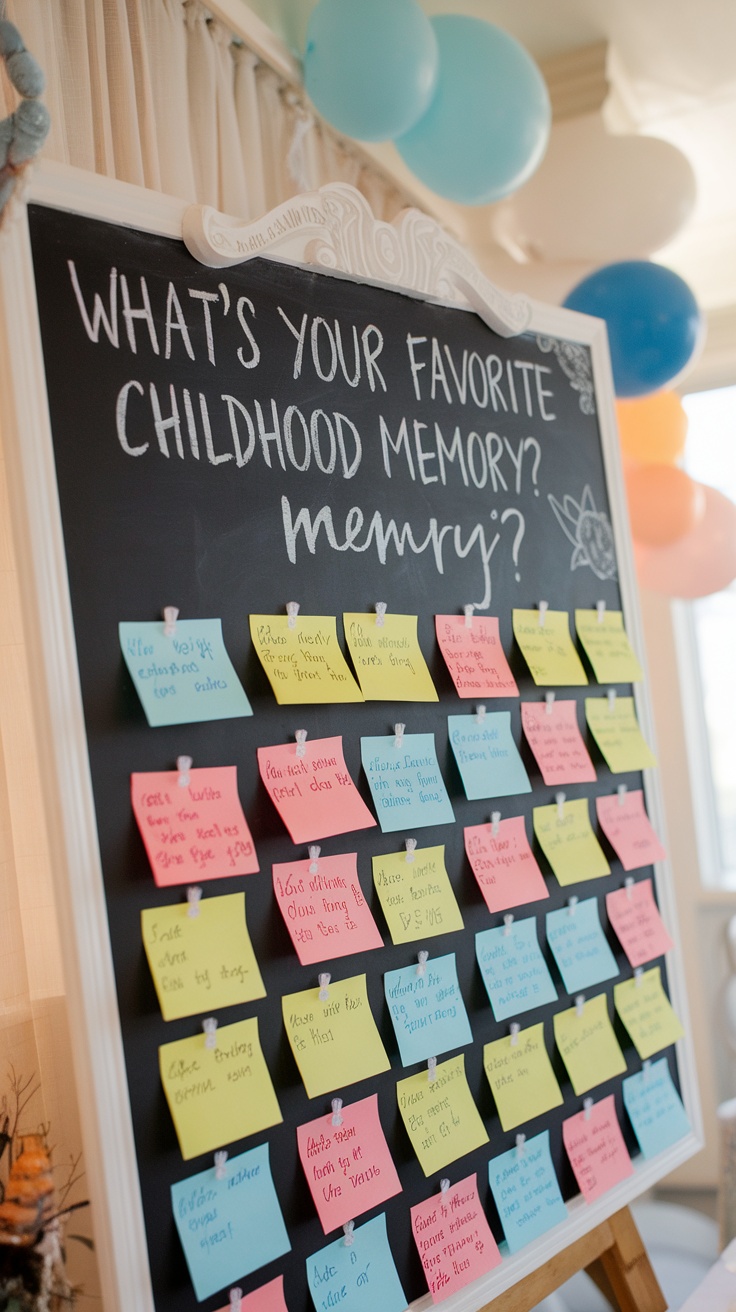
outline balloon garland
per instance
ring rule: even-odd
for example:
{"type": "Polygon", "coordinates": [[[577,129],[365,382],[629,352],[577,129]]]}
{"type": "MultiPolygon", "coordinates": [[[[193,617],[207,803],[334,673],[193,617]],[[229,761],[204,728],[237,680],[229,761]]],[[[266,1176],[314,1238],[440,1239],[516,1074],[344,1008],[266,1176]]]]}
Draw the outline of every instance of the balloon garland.
{"type": "Polygon", "coordinates": [[[8,202],[24,170],[43,145],[50,127],[50,117],[48,111],[38,98],[43,92],[45,85],[44,74],[37,61],[26,49],[18,29],[8,20],[0,19],[0,53],[10,82],[22,98],[15,111],[0,122],[0,213],[4,212],[8,202]]]}

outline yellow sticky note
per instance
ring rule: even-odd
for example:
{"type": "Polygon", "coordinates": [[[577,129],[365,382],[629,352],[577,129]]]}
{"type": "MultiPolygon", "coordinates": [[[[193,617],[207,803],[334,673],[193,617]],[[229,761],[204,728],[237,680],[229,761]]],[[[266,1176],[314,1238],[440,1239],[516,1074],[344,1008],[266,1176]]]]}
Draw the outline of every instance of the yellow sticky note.
{"type": "Polygon", "coordinates": [[[683,1029],[662,987],[660,967],[656,966],[629,980],[624,981],[614,986],[614,1001],[616,1009],[640,1057],[646,1059],[674,1043],[683,1036],[683,1029]]]}
{"type": "Polygon", "coordinates": [[[514,609],[512,613],[513,630],[516,640],[537,685],[554,685],[565,686],[584,685],[588,683],[584,668],[570,637],[568,612],[547,610],[542,618],[541,610],[514,609]]]}
{"type": "Polygon", "coordinates": [[[390,1069],[390,1064],[372,1014],[367,995],[366,976],[364,974],[328,984],[325,999],[320,998],[320,988],[314,988],[282,997],[282,1010],[286,1032],[309,1098],[314,1098],[390,1069]]]}
{"type": "Polygon", "coordinates": [[[464,922],[445,865],[445,846],[416,849],[413,853],[401,852],[373,857],[372,862],[374,882],[393,943],[400,944],[464,929],[464,922]]]}
{"type": "Polygon", "coordinates": [[[190,915],[187,903],[143,910],[141,914],[142,937],[163,1017],[167,1021],[218,1009],[264,997],[266,993],[247,929],[245,915],[245,894],[241,892],[218,897],[202,898],[195,915],[190,915]]]}
{"type": "Polygon", "coordinates": [[[176,1131],[183,1159],[188,1160],[280,1123],[282,1115],[260,1045],[257,1017],[216,1029],[215,1047],[207,1048],[205,1033],[162,1045],[159,1049],[159,1066],[162,1083],[176,1131]]]}
{"type": "Polygon", "coordinates": [[[597,682],[604,684],[627,683],[643,681],[643,672],[624,628],[622,611],[603,610],[600,615],[597,610],[575,609],[575,619],[577,634],[592,666],[597,682]]]}
{"type": "Polygon", "coordinates": [[[656,758],[643,738],[636,716],[633,697],[587,697],[585,701],[586,720],[593,736],[611,772],[618,773],[642,770],[657,765],[656,758]]]}
{"type": "Polygon", "coordinates": [[[253,614],[249,618],[250,632],[256,651],[279,704],[310,704],[360,702],[364,699],[347,664],[337,639],[336,618],[331,616],[296,615],[291,628],[289,617],[253,614]]]}
{"type": "Polygon", "coordinates": [[[610,868],[603,851],[595,836],[590,822],[588,800],[581,798],[545,806],[533,808],[533,826],[536,837],[560,885],[564,886],[610,874],[610,868]]]}
{"type": "Polygon", "coordinates": [[[429,1176],[466,1154],[488,1142],[488,1135],[469,1088],[465,1071],[464,1054],[436,1066],[436,1078],[430,1083],[428,1068],[397,1082],[398,1104],[408,1135],[425,1176],[429,1176]]]}
{"type": "Polygon", "coordinates": [[[493,1094],[502,1128],[507,1131],[563,1103],[562,1095],[545,1045],[543,1024],[539,1023],[519,1032],[514,1040],[508,1036],[485,1045],[483,1051],[484,1068],[493,1094]]]}
{"type": "Polygon", "coordinates": [[[609,1019],[606,995],[600,994],[584,1002],[578,1015],[577,1007],[558,1013],[553,1018],[554,1033],[557,1046],[568,1073],[575,1094],[579,1095],[627,1070],[626,1062],[609,1019]]]}
{"type": "Polygon", "coordinates": [[[364,613],[344,613],[343,618],[347,644],[365,700],[438,702],[438,696],[419,645],[417,634],[417,616],[385,614],[381,624],[378,616],[364,613]]]}

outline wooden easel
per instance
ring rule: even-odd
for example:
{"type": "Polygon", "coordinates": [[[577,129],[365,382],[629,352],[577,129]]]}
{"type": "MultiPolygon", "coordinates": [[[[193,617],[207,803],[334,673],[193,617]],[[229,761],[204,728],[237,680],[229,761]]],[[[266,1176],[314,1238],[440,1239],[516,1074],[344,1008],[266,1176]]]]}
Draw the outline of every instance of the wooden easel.
{"type": "Polygon", "coordinates": [[[585,1270],[614,1308],[621,1312],[666,1312],[667,1305],[629,1208],[624,1208],[563,1251],[542,1267],[492,1301],[480,1312],[528,1312],[580,1270],[585,1270]]]}

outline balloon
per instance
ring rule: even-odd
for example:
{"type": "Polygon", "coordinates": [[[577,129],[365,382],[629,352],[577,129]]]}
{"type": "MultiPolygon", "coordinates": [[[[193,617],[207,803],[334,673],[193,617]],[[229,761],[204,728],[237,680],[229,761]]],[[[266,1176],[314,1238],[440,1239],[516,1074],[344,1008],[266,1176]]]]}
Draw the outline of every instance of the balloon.
{"type": "Polygon", "coordinates": [[[693,530],[671,546],[650,549],[637,560],[639,583],[644,588],[673,597],[692,599],[720,591],[728,586],[736,577],[736,505],[722,494],[712,488],[704,487],[705,509],[703,517],[693,530]]]}
{"type": "Polygon", "coordinates": [[[616,403],[616,409],[622,453],[626,456],[645,464],[673,464],[683,453],[687,434],[688,418],[679,397],[674,392],[660,391],[638,399],[621,400],[616,403]]]}
{"type": "Polygon", "coordinates": [[[658,264],[637,260],[609,264],[586,277],[569,293],[564,302],[565,307],[604,319],[607,324],[616,395],[620,397],[638,397],[666,387],[686,366],[699,346],[702,335],[702,322],[699,308],[689,287],[675,272],[658,264]]]}
{"type": "Polygon", "coordinates": [[[366,141],[385,141],[407,131],[424,113],[430,104],[437,79],[438,61],[437,41],[432,26],[416,0],[320,0],[309,19],[304,64],[305,88],[319,112],[342,133],[366,141]]]}
{"type": "Polygon", "coordinates": [[[555,124],[545,157],[533,178],[508,203],[510,214],[507,225],[517,244],[534,260],[557,261],[579,260],[593,265],[651,255],[673,239],[692,215],[696,199],[696,178],[688,158],[676,146],[660,139],[638,135],[621,136],[608,133],[599,114],[587,114],[555,124]]]}
{"type": "Polygon", "coordinates": [[[467,16],[445,14],[431,20],[439,46],[439,72],[436,92],[427,112],[410,131],[395,141],[400,154],[411,170],[435,192],[457,202],[474,205],[496,201],[512,192],[530,177],[541,160],[548,141],[551,115],[548,93],[542,75],[523,47],[513,38],[491,23],[467,16]]]}
{"type": "Polygon", "coordinates": [[[682,538],[693,529],[705,512],[705,498],[702,485],[695,482],[683,471],[675,466],[662,464],[648,464],[629,470],[625,478],[632,534],[638,542],[651,546],[664,546],[682,538]]]}

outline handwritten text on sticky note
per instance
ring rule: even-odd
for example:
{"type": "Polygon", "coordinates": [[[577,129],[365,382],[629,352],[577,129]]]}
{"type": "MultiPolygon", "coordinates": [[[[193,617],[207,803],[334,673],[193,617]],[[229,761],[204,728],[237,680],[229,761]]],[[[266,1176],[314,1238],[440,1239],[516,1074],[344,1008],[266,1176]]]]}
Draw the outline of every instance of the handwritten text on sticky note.
{"type": "Polygon", "coordinates": [[[580,1190],[587,1202],[592,1202],[615,1185],[633,1174],[633,1168],[616,1115],[614,1095],[609,1095],[590,1107],[566,1119],[562,1125],[563,1142],[580,1190]]]}
{"type": "Polygon", "coordinates": [[[437,761],[434,733],[407,734],[399,740],[394,736],[361,738],[361,759],[371,791],[382,832],[392,832],[454,822],[454,814],[437,761]]]}
{"type": "Polygon", "coordinates": [[[454,953],[432,958],[423,965],[415,964],[388,972],[384,976],[385,997],[395,1032],[402,1065],[407,1066],[447,1052],[472,1042],[473,1037],[458,981],[455,957],[454,953]]]}
{"type": "Polygon", "coordinates": [[[309,1098],[314,1098],[390,1069],[390,1065],[371,1011],[367,994],[365,974],[329,983],[326,999],[319,998],[320,988],[312,988],[282,997],[282,1009],[286,1032],[309,1098]]]}
{"type": "Polygon", "coordinates": [[[684,1031],[662,986],[661,971],[658,965],[631,979],[624,981],[614,986],[614,1001],[616,1010],[641,1058],[646,1059],[674,1043],[682,1037],[684,1031]]]}
{"type": "Polygon", "coordinates": [[[304,745],[304,755],[297,755],[297,743],[258,748],[257,756],[261,778],[295,844],[303,844],[325,837],[374,826],[375,820],[362,799],[346,767],[341,736],[307,741],[304,745]]]}
{"type": "Polygon", "coordinates": [[[493,1094],[502,1128],[505,1132],[563,1103],[563,1098],[545,1044],[543,1023],[528,1028],[485,1045],[483,1052],[484,1068],[493,1094]]]}
{"type": "Polygon", "coordinates": [[[427,1069],[399,1081],[396,1086],[399,1110],[413,1147],[425,1176],[429,1176],[469,1152],[488,1142],[488,1135],[471,1094],[466,1075],[464,1054],[437,1064],[434,1080],[430,1081],[427,1069]]]}
{"type": "Polygon", "coordinates": [[[418,848],[411,852],[401,852],[372,857],[374,882],[385,918],[394,944],[410,942],[464,929],[464,922],[445,865],[445,847],[441,845],[429,848],[418,848]]]}
{"type": "Polygon", "coordinates": [[[149,723],[153,727],[214,720],[252,715],[252,709],[225,649],[220,619],[178,620],[171,635],[164,634],[164,622],[120,622],[119,635],[122,653],[149,723]]]}
{"type": "Polygon", "coordinates": [[[379,1118],[377,1093],[366,1098],[343,1106],[337,1114],[329,1113],[297,1128],[297,1140],[300,1159],[323,1229],[326,1234],[399,1193],[402,1188],[379,1118]]]}
{"type": "Polygon", "coordinates": [[[534,680],[537,685],[575,686],[589,683],[583,666],[570,637],[568,613],[564,611],[547,610],[543,617],[539,611],[514,609],[512,615],[514,635],[534,680]]]}
{"type": "Polygon", "coordinates": [[[553,1024],[556,1043],[576,1095],[580,1096],[592,1088],[626,1071],[626,1062],[615,1035],[609,1018],[606,995],[600,994],[584,1002],[580,1008],[576,1007],[555,1014],[553,1024]]]}
{"type": "Polygon", "coordinates": [[[567,1210],[562,1198],[551,1157],[548,1130],[526,1141],[520,1148],[515,1147],[489,1161],[489,1180],[492,1194],[498,1210],[509,1250],[513,1254],[567,1218],[567,1210]]]}
{"type": "Polygon", "coordinates": [[[452,715],[448,717],[448,734],[467,798],[473,800],[522,794],[531,791],[531,785],[511,732],[509,711],[486,713],[480,718],[476,715],[452,715]]]}
{"type": "Polygon", "coordinates": [[[537,939],[537,928],[535,916],[476,933],[476,955],[494,1016],[497,1021],[518,1015],[557,999],[557,993],[537,939]]]}
{"type": "Polygon", "coordinates": [[[517,697],[518,690],[500,641],[498,617],[473,615],[468,626],[464,616],[452,615],[435,615],[435,623],[437,640],[458,694],[462,698],[517,697]]]}
{"type": "Polygon", "coordinates": [[[610,874],[610,867],[591,827],[587,798],[566,800],[561,808],[557,804],[535,807],[533,811],[533,824],[536,837],[560,885],[564,886],[610,874]]]}
{"type": "Polygon", "coordinates": [[[249,620],[252,641],[279,704],[309,704],[358,702],[364,700],[338,644],[335,616],[298,615],[292,622],[286,615],[274,616],[252,614],[249,620]]]}
{"type": "Polygon", "coordinates": [[[608,894],[606,898],[608,917],[632,967],[636,968],[670,951],[673,945],[663,923],[653,895],[652,881],[647,879],[608,894]]]}
{"type": "Polygon", "coordinates": [[[157,886],[171,886],[217,878],[255,873],[259,867],[251,835],[238,796],[236,766],[193,768],[186,772],[173,771],[136,773],[131,774],[131,798],[134,813],[147,853],[157,886]]]}
{"type": "Polygon", "coordinates": [[[545,880],[534,857],[528,840],[523,816],[516,816],[493,823],[464,827],[464,839],[467,856],[488,908],[492,913],[541,899],[549,896],[545,880]]]}
{"type": "Polygon", "coordinates": [[[623,626],[622,612],[605,610],[599,615],[597,610],[575,609],[575,619],[577,634],[592,666],[597,682],[603,684],[629,683],[642,681],[643,674],[623,626]]]}
{"type": "Polygon", "coordinates": [[[641,1071],[634,1074],[623,1081],[623,1096],[624,1104],[643,1156],[649,1158],[658,1155],[690,1133],[691,1127],[680,1097],[673,1083],[666,1058],[662,1057],[641,1071]]]}
{"type": "Polygon", "coordinates": [[[242,1003],[265,996],[265,990],[246,925],[245,912],[245,893],[201,899],[193,916],[186,903],[143,910],[141,914],[142,937],[164,1020],[171,1020],[242,1003]]]}
{"type": "Polygon", "coordinates": [[[616,697],[614,703],[607,697],[588,697],[585,701],[587,723],[602,755],[612,773],[636,771],[656,766],[657,761],[642,735],[636,715],[633,697],[616,697]]]}
{"type": "Polygon", "coordinates": [[[600,826],[626,871],[648,866],[666,858],[666,853],[652,827],[644,808],[643,791],[639,789],[596,798],[596,810],[600,826]]]}
{"type": "Polygon", "coordinates": [[[357,870],[357,853],[273,864],[274,893],[301,964],[308,965],[384,946],[361,887],[357,870]]]}
{"type": "Polygon", "coordinates": [[[461,1289],[500,1263],[501,1257],[478,1196],[476,1174],[410,1208],[412,1229],[433,1302],[437,1302],[461,1289]]]}
{"type": "Polygon", "coordinates": [[[343,617],[347,643],[362,691],[366,700],[437,702],[438,696],[417,639],[417,616],[385,614],[382,624],[378,622],[378,617],[365,614],[345,613],[343,617]]]}
{"type": "Polygon", "coordinates": [[[592,897],[547,913],[546,920],[547,941],[562,977],[564,986],[568,994],[578,993],[619,974],[617,963],[601,927],[597,898],[592,897]]]}
{"type": "Polygon", "coordinates": [[[353,1230],[351,1245],[347,1246],[342,1236],[307,1259],[307,1281],[316,1312],[333,1312],[338,1306],[346,1312],[404,1312],[407,1303],[389,1246],[385,1212],[353,1230]]]}
{"type": "Polygon", "coordinates": [[[556,700],[552,704],[544,703],[521,702],[521,715],[524,732],[537,762],[545,784],[549,786],[595,781],[597,776],[579,729],[577,719],[577,703],[574,699],[556,700]]]}

